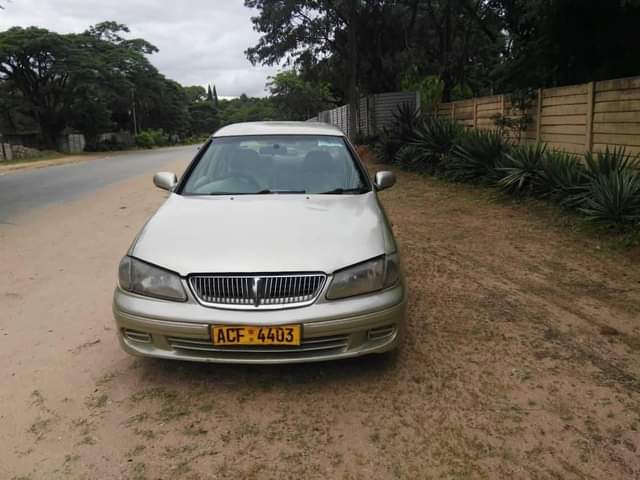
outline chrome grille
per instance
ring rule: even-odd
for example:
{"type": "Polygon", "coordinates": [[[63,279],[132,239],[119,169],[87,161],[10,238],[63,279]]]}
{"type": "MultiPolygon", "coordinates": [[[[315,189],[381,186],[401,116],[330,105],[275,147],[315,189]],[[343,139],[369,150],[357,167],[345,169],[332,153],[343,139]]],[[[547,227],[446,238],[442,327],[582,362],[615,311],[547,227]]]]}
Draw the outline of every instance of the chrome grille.
{"type": "Polygon", "coordinates": [[[286,354],[300,357],[331,353],[339,353],[348,347],[349,343],[349,335],[340,335],[336,336],[320,337],[303,339],[299,346],[215,346],[211,340],[177,337],[167,337],[167,341],[172,349],[180,351],[187,351],[192,354],[201,355],[209,355],[214,356],[220,354],[227,354],[224,356],[243,355],[252,354],[264,356],[264,355],[277,357],[286,354]]]}
{"type": "Polygon", "coordinates": [[[268,309],[292,307],[310,304],[316,299],[323,287],[326,276],[320,273],[311,273],[307,274],[221,275],[194,275],[189,277],[189,283],[197,299],[204,305],[243,309],[264,308],[268,309]]]}

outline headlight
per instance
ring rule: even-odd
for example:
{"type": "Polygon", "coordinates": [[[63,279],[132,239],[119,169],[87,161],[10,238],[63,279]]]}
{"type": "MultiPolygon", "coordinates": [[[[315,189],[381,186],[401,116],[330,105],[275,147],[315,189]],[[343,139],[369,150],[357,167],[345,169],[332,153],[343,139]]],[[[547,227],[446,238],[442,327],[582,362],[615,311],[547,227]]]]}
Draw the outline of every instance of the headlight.
{"type": "Polygon", "coordinates": [[[119,267],[119,281],[120,287],[124,290],[142,295],[164,299],[180,301],[185,301],[187,298],[179,276],[176,274],[145,263],[129,256],[125,256],[121,261],[119,267]]]}
{"type": "Polygon", "coordinates": [[[358,264],[335,273],[331,284],[327,294],[327,299],[336,299],[354,296],[372,292],[392,286],[398,281],[400,268],[398,254],[394,253],[358,264]]]}

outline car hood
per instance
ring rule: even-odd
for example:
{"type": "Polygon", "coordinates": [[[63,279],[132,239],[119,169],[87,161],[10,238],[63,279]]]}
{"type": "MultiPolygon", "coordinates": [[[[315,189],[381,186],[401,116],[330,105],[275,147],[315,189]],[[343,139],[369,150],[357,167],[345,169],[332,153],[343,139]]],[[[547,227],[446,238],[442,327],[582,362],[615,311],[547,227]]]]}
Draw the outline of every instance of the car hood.
{"type": "Polygon", "coordinates": [[[360,195],[292,195],[184,196],[173,194],[147,223],[139,235],[129,254],[140,259],[176,272],[184,276],[193,273],[254,273],[308,271],[320,271],[328,273],[382,254],[388,249],[392,240],[385,216],[374,192],[360,195]]]}

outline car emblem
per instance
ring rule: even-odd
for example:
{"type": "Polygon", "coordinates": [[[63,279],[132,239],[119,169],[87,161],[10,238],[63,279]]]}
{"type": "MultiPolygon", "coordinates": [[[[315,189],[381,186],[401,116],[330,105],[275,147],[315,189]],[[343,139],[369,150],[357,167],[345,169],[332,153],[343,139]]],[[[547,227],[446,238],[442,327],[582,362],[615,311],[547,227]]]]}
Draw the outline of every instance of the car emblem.
{"type": "Polygon", "coordinates": [[[258,307],[260,302],[260,295],[259,293],[260,285],[262,278],[260,277],[254,277],[253,279],[252,292],[253,302],[255,307],[258,307]]]}

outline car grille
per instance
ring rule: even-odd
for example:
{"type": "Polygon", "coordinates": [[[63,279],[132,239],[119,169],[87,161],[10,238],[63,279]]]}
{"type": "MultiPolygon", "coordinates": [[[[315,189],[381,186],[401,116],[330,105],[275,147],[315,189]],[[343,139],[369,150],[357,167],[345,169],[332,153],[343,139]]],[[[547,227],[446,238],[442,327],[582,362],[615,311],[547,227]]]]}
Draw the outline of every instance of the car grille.
{"type": "Polygon", "coordinates": [[[307,305],[313,302],[320,293],[325,282],[326,276],[320,273],[311,273],[307,274],[225,275],[194,275],[189,277],[189,283],[197,299],[204,305],[228,308],[245,309],[263,308],[268,309],[293,307],[307,305]]]}
{"type": "Polygon", "coordinates": [[[223,355],[230,358],[251,356],[276,358],[281,356],[298,357],[305,357],[343,352],[349,345],[349,335],[321,337],[303,339],[300,345],[296,346],[215,346],[211,340],[177,337],[167,337],[167,342],[172,349],[195,355],[210,356],[223,355]]]}

